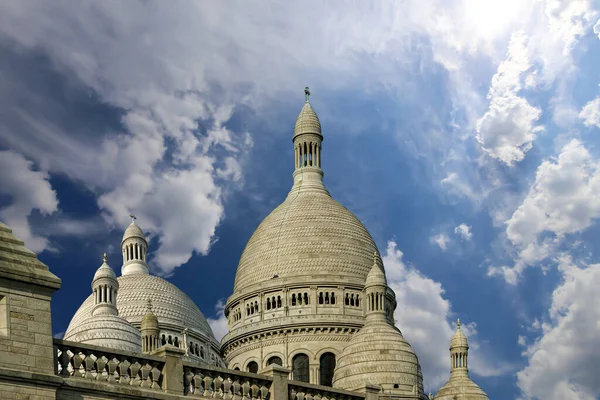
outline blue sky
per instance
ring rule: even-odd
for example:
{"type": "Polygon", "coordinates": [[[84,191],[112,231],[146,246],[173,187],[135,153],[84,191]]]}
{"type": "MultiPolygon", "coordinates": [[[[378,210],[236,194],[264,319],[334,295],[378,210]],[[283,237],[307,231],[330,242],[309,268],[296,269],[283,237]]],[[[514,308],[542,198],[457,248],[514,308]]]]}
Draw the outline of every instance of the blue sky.
{"type": "Polygon", "coordinates": [[[326,184],[333,196],[362,219],[382,253],[390,282],[398,297],[397,323],[420,357],[427,389],[434,391],[448,378],[448,343],[458,316],[465,324],[470,338],[472,375],[493,399],[599,399],[600,315],[600,257],[596,243],[600,213],[600,68],[600,3],[589,0],[407,0],[400,2],[265,2],[11,1],[0,4],[0,217],[64,282],[53,298],[53,327],[56,334],[63,332],[78,306],[89,293],[91,280],[105,250],[114,269],[120,269],[119,239],[133,211],[151,239],[151,268],[188,293],[210,320],[217,335],[224,333],[219,304],[231,294],[238,258],[255,227],[283,199],[290,187],[293,166],[292,131],[306,84],[323,127],[323,163],[326,184]]]}

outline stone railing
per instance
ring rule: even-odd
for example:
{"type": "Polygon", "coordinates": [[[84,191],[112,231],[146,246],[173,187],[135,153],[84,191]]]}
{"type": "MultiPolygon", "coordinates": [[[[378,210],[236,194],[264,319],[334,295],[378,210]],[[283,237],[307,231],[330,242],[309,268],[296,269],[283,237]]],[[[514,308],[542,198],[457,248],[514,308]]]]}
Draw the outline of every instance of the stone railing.
{"type": "Polygon", "coordinates": [[[184,387],[186,395],[191,396],[229,400],[265,400],[269,397],[269,393],[272,382],[272,378],[262,375],[226,369],[190,362],[184,362],[184,387]]]}
{"type": "Polygon", "coordinates": [[[365,400],[365,394],[332,388],[296,381],[292,381],[290,380],[288,384],[288,395],[289,400],[365,400]]]}
{"type": "Polygon", "coordinates": [[[60,376],[77,378],[157,390],[162,390],[162,372],[165,362],[165,358],[141,354],[56,339],[54,339],[55,359],[55,373],[60,376]]]}

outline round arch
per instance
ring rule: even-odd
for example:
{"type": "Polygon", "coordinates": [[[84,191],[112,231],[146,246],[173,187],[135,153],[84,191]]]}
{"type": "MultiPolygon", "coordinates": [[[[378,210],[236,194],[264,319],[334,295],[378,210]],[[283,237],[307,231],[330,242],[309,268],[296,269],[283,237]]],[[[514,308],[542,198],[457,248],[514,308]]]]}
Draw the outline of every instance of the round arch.
{"type": "Polygon", "coordinates": [[[333,377],[336,365],[337,360],[337,356],[332,352],[324,352],[319,356],[318,383],[319,385],[331,387],[333,382],[333,377]]]}
{"type": "Polygon", "coordinates": [[[282,366],[285,359],[285,357],[282,353],[278,352],[271,352],[267,354],[266,354],[263,359],[263,367],[267,367],[269,364],[269,360],[273,358],[274,357],[278,357],[282,362],[282,366]]]}
{"type": "Polygon", "coordinates": [[[315,355],[315,361],[319,361],[320,357],[325,353],[333,353],[336,357],[337,359],[339,356],[339,350],[331,347],[329,347],[320,349],[319,350],[315,355]]]}
{"type": "Polygon", "coordinates": [[[288,366],[290,366],[292,361],[293,357],[300,353],[304,354],[308,356],[310,360],[315,360],[315,356],[313,352],[306,348],[298,348],[288,353],[288,366]]]}
{"type": "Polygon", "coordinates": [[[295,380],[308,383],[310,382],[310,356],[305,353],[301,352],[297,352],[292,358],[291,364],[292,374],[292,379],[295,380]]]}
{"type": "Polygon", "coordinates": [[[255,357],[252,357],[245,361],[243,371],[245,372],[249,372],[252,365],[252,363],[256,364],[257,373],[259,368],[260,370],[260,364],[259,360],[255,357]]]}

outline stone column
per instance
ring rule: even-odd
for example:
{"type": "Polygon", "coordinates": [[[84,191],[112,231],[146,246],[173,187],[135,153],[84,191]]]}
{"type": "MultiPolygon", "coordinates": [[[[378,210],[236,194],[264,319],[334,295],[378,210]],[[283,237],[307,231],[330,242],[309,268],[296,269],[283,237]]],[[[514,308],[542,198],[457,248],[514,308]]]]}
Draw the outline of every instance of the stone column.
{"type": "Polygon", "coordinates": [[[265,375],[273,378],[272,384],[269,391],[270,393],[270,400],[289,400],[288,387],[288,382],[289,376],[291,372],[289,369],[281,367],[273,364],[258,372],[260,374],[265,375]]]}
{"type": "Polygon", "coordinates": [[[318,298],[317,297],[317,286],[311,286],[310,289],[310,293],[311,311],[312,315],[316,315],[317,311],[318,298]]]}
{"type": "MultiPolygon", "coordinates": [[[[0,346],[2,350],[0,358],[0,392],[11,398],[51,398],[56,398],[56,387],[61,384],[62,379],[55,375],[56,364],[52,333],[50,304],[52,293],[61,287],[61,280],[49,271],[49,267],[39,261],[34,253],[25,247],[24,243],[13,235],[9,227],[0,222],[0,346]]],[[[10,175],[11,170],[2,172],[10,175]]]]}
{"type": "Polygon", "coordinates": [[[339,292],[335,295],[338,296],[337,302],[338,300],[338,305],[339,311],[341,315],[344,315],[345,311],[345,288],[342,286],[337,286],[338,291],[339,292]]]}
{"type": "Polygon", "coordinates": [[[163,381],[163,390],[168,393],[182,395],[184,394],[183,371],[183,361],[182,357],[185,353],[185,351],[179,348],[170,345],[166,345],[151,354],[166,358],[165,359],[165,363],[162,371],[163,381]]]}

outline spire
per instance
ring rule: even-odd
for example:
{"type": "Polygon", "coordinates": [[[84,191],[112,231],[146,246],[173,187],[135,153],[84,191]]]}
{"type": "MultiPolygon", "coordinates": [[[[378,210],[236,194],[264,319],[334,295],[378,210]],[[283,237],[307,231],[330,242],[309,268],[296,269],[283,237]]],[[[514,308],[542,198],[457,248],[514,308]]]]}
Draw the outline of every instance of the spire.
{"type": "Polygon", "coordinates": [[[94,300],[94,307],[91,315],[107,314],[112,315],[119,315],[116,306],[116,301],[119,285],[115,274],[113,270],[108,264],[108,258],[106,252],[103,255],[103,262],[96,272],[92,281],[92,285],[94,300]]]}
{"type": "Polygon", "coordinates": [[[305,102],[307,103],[309,102],[309,98],[310,94],[309,88],[307,85],[304,90],[305,96],[305,102]]]}

